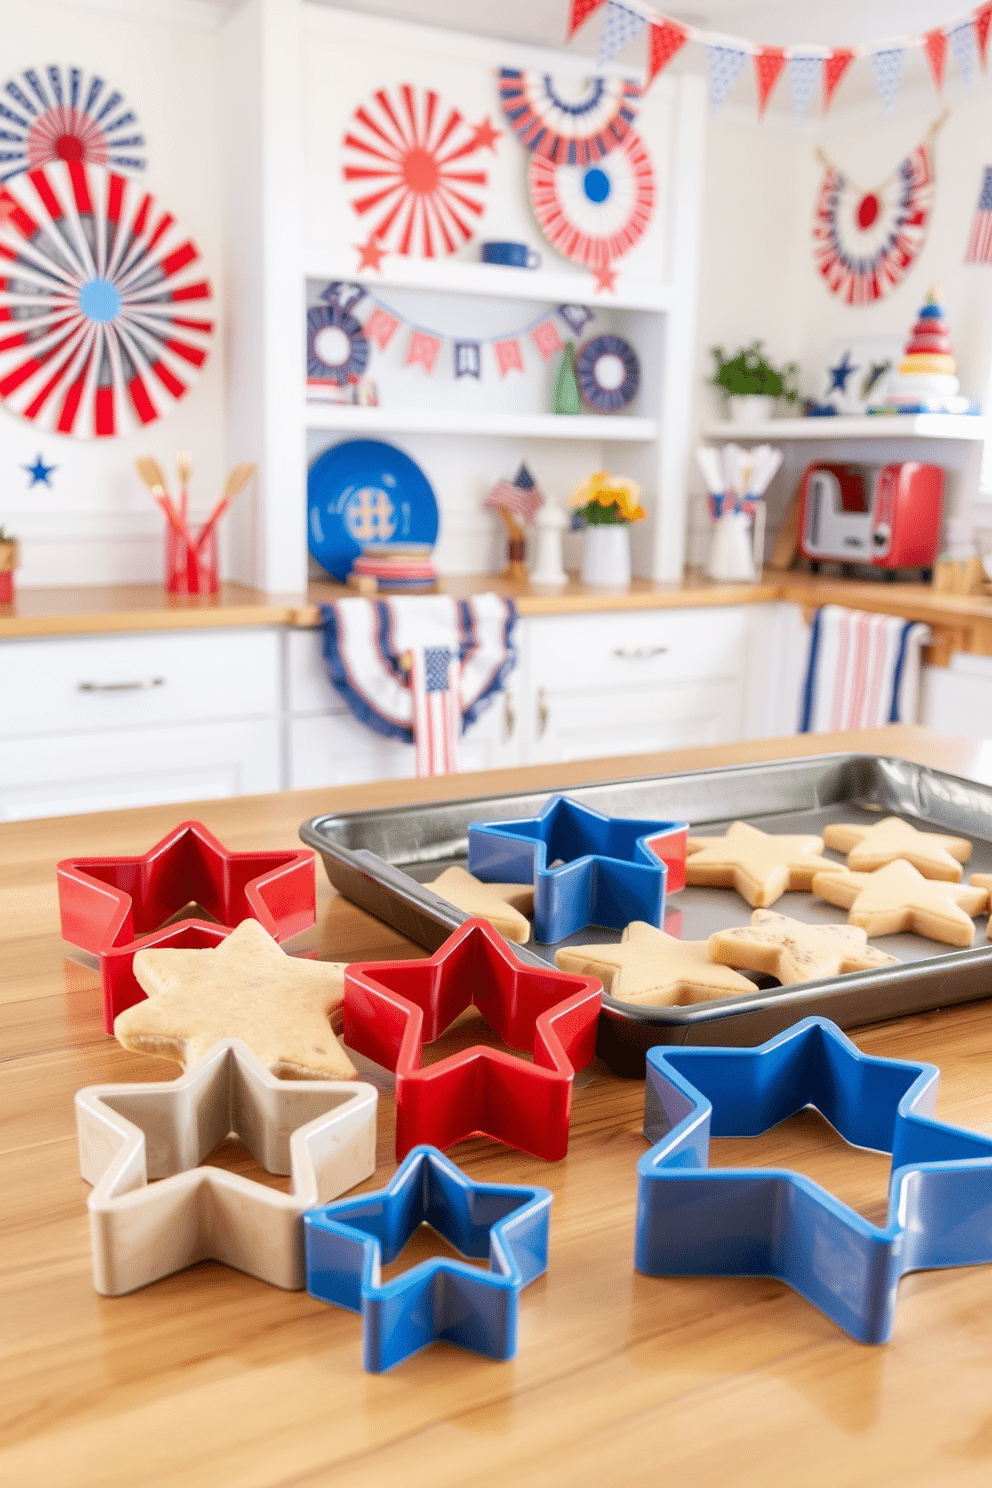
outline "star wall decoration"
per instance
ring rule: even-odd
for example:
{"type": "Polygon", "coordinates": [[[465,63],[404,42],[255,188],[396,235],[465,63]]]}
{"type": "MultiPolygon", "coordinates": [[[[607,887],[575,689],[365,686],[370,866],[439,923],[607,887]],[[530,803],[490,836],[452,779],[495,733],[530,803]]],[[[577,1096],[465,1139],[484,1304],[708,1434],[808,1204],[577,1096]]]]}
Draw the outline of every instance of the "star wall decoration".
{"type": "Polygon", "coordinates": [[[29,465],[22,465],[22,469],[30,475],[29,489],[38,484],[42,484],[51,488],[52,484],[50,477],[59,467],[52,465],[46,465],[41,454],[39,452],[34,463],[29,465]]]}

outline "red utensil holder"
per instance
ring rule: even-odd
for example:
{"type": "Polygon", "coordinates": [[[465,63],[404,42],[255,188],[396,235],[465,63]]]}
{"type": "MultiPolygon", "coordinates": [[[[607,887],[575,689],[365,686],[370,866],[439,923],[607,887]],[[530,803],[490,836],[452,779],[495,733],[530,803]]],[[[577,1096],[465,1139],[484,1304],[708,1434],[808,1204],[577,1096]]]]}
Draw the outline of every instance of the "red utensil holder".
{"type": "Polygon", "coordinates": [[[206,531],[201,543],[195,533],[179,532],[170,522],[166,528],[166,551],[165,586],[168,593],[180,595],[215,594],[218,590],[218,554],[216,525],[206,531]]]}

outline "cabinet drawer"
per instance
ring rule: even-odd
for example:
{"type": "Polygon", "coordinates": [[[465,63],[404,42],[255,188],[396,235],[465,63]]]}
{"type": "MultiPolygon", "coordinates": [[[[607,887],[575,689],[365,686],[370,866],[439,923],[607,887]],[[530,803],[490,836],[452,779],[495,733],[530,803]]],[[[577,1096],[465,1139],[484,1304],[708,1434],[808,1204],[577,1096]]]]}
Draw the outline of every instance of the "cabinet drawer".
{"type": "Polygon", "coordinates": [[[729,741],[739,735],[743,692],[739,682],[726,680],[715,682],[688,682],[659,687],[616,690],[544,692],[537,700],[529,758],[532,762],[559,761],[649,752],[729,741]]]}
{"type": "Polygon", "coordinates": [[[695,680],[713,680],[739,677],[744,659],[746,620],[743,606],[694,610],[644,611],[539,618],[530,621],[528,641],[532,683],[537,686],[600,688],[695,680]]]}
{"type": "Polygon", "coordinates": [[[224,718],[276,716],[280,708],[278,633],[267,629],[237,629],[10,641],[0,644],[0,694],[5,702],[0,714],[0,737],[122,729],[224,718]]]}
{"type": "Polygon", "coordinates": [[[282,787],[280,720],[270,719],[216,722],[109,733],[97,732],[0,741],[0,820],[16,820],[275,791],[282,787]]]}
{"type": "Polygon", "coordinates": [[[318,630],[289,630],[285,638],[286,696],[287,711],[292,714],[347,713],[347,708],[328,679],[322,652],[322,633],[318,630]]]}

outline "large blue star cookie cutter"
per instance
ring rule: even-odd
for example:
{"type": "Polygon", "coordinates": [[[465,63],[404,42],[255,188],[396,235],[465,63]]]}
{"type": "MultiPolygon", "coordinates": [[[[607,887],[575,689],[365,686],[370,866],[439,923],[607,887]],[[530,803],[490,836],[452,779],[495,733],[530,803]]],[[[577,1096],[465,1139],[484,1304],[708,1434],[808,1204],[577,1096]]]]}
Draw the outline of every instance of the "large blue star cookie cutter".
{"type": "Polygon", "coordinates": [[[647,1275],[770,1276],[783,1280],[860,1342],[881,1344],[891,1337],[899,1280],[907,1272],[992,1262],[992,1139],[933,1119],[939,1070],[933,1065],[866,1056],[829,1020],[811,1016],[756,1048],[654,1048],[648,1051],[644,1133],[655,1145],[639,1161],[635,1265],[647,1275]],[[758,1135],[811,1103],[849,1143],[892,1154],[887,1227],[874,1226],[807,1177],[784,1169],[707,1169],[709,1137],[758,1135]]]}
{"type": "Polygon", "coordinates": [[[686,823],[609,817],[565,796],[551,797],[537,818],[469,824],[469,871],[485,882],[532,882],[534,886],[534,940],[555,944],[591,924],[618,929],[637,919],[659,927],[663,924],[669,851],[677,862],[679,841],[684,864],[686,823]]]}
{"type": "Polygon", "coordinates": [[[364,1367],[371,1372],[383,1372],[432,1343],[441,1339],[501,1361],[515,1356],[519,1292],[546,1270],[551,1192],[543,1187],[476,1183],[433,1146],[422,1145],[412,1149],[384,1189],[309,1211],[304,1217],[308,1292],[317,1298],[362,1314],[364,1323],[364,1367]],[[464,1256],[489,1260],[489,1273],[464,1262],[439,1258],[423,1262],[385,1284],[381,1282],[381,1264],[392,1262],[422,1223],[430,1224],[464,1256]]]}

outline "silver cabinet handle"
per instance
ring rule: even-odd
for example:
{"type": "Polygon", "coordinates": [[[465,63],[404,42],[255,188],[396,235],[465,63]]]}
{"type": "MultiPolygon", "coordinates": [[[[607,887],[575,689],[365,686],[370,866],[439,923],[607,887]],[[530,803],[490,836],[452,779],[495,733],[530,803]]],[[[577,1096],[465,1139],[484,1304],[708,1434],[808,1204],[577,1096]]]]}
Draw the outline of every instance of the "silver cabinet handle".
{"type": "Polygon", "coordinates": [[[77,691],[89,693],[108,693],[127,692],[151,690],[165,685],[167,680],[161,676],[152,678],[118,682],[102,683],[88,681],[80,682],[77,686],[77,691]]]}
{"type": "Polygon", "coordinates": [[[546,692],[543,687],[538,689],[537,699],[538,699],[537,717],[538,727],[538,738],[542,738],[546,731],[549,721],[549,710],[546,692]]]}
{"type": "Polygon", "coordinates": [[[614,657],[622,659],[643,660],[668,653],[669,647],[661,645],[659,646],[648,646],[632,648],[615,648],[613,652],[614,657]]]}
{"type": "Polygon", "coordinates": [[[509,691],[504,691],[504,717],[505,739],[507,742],[513,735],[516,724],[516,716],[512,698],[509,691]]]}

